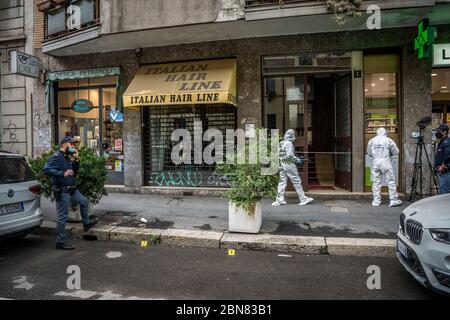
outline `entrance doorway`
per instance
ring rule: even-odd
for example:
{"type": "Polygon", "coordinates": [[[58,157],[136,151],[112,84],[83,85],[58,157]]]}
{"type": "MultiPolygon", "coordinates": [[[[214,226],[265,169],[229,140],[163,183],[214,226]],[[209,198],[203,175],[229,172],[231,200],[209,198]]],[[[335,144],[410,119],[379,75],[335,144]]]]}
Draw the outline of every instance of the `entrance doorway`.
{"type": "Polygon", "coordinates": [[[351,75],[350,71],[335,72],[321,72],[291,76],[265,77],[265,103],[264,107],[265,123],[268,129],[278,129],[284,133],[289,129],[295,129],[297,137],[294,143],[297,155],[305,158],[305,165],[299,167],[299,171],[305,190],[327,190],[352,191],[352,176],[351,99],[351,75]]]}

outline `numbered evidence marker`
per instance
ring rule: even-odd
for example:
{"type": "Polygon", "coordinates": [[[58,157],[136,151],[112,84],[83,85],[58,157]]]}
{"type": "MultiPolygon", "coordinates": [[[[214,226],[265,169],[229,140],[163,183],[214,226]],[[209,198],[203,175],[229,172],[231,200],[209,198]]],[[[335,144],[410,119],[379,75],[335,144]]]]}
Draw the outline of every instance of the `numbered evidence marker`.
{"type": "Polygon", "coordinates": [[[235,256],[236,254],[236,250],[232,249],[229,249],[228,251],[228,255],[231,256],[235,256]]]}
{"type": "Polygon", "coordinates": [[[142,242],[141,240],[141,247],[145,247],[144,248],[148,246],[148,241],[143,240],[142,242]]]}

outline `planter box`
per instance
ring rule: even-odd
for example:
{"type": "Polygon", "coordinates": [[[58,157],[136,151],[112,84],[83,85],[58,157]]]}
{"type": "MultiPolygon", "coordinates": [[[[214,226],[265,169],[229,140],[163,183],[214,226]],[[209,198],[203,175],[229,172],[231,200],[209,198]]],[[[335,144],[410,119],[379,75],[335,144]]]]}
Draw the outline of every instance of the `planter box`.
{"type": "Polygon", "coordinates": [[[237,206],[233,203],[229,201],[229,232],[233,232],[246,233],[256,234],[260,231],[262,224],[262,209],[261,202],[257,202],[252,213],[248,213],[242,208],[237,206]]]}

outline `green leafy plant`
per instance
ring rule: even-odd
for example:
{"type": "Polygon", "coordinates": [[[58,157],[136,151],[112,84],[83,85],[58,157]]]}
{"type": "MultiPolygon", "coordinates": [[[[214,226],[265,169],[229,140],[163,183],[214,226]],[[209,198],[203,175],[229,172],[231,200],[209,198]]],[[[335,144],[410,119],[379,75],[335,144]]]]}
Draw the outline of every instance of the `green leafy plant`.
{"type": "Polygon", "coordinates": [[[334,14],[334,19],[338,25],[344,25],[349,17],[354,17],[361,16],[361,14],[358,10],[361,4],[362,0],[319,0],[326,5],[327,9],[334,14]]]}
{"type": "MultiPolygon", "coordinates": [[[[237,206],[243,208],[248,215],[253,214],[256,203],[262,199],[267,198],[275,198],[277,194],[277,187],[279,179],[277,175],[264,175],[262,169],[267,166],[260,162],[259,151],[256,145],[251,145],[247,142],[245,149],[245,164],[230,163],[229,159],[226,163],[216,165],[216,171],[226,176],[230,184],[230,189],[226,194],[229,200],[237,206]],[[251,164],[248,156],[250,151],[258,153],[257,161],[255,164],[251,164]]],[[[280,141],[279,137],[268,139],[268,147],[269,157],[272,152],[278,152],[278,150],[270,150],[272,139],[277,139],[277,143],[280,141]]],[[[237,159],[237,152],[235,152],[233,159],[237,159]]]]}
{"type": "MultiPolygon", "coordinates": [[[[91,148],[83,147],[79,151],[80,163],[81,161],[80,169],[76,176],[76,182],[77,188],[89,201],[93,206],[99,203],[102,197],[107,195],[104,185],[105,185],[107,173],[106,166],[106,161],[104,158],[97,156],[96,152],[91,148]]],[[[48,198],[53,202],[55,199],[51,189],[51,178],[44,174],[43,170],[49,158],[54,155],[58,148],[56,145],[53,149],[36,158],[29,160],[30,165],[37,179],[42,187],[44,197],[48,198]]],[[[72,209],[76,209],[76,205],[72,204],[72,209]]]]}

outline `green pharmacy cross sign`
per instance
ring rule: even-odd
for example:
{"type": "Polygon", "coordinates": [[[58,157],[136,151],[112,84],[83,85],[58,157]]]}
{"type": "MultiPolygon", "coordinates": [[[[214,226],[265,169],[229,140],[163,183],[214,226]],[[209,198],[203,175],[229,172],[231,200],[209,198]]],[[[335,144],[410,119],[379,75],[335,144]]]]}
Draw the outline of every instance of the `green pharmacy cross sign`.
{"type": "Polygon", "coordinates": [[[430,58],[431,54],[431,49],[435,39],[437,38],[437,31],[435,27],[429,27],[429,19],[425,18],[420,21],[418,25],[418,35],[415,41],[415,50],[418,51],[418,59],[430,58]]]}

